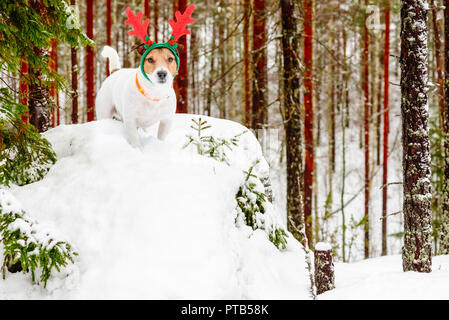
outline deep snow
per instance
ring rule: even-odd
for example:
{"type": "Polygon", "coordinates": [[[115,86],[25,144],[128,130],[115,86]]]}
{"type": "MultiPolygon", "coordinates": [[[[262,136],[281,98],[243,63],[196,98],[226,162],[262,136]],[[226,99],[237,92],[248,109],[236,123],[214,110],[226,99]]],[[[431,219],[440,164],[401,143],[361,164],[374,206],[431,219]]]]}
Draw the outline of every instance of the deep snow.
{"type": "Polygon", "coordinates": [[[353,263],[335,263],[335,289],[319,295],[317,299],[330,300],[342,300],[347,299],[360,300],[449,300],[449,255],[441,256],[436,256],[432,258],[432,273],[402,272],[402,260],[401,255],[393,255],[369,259],[353,263]]]}
{"type": "MultiPolygon", "coordinates": [[[[45,136],[52,144],[59,159],[43,180],[26,186],[11,188],[12,193],[31,217],[56,235],[61,235],[78,250],[79,256],[75,264],[49,281],[46,289],[32,284],[29,275],[7,273],[7,280],[0,282],[0,299],[31,298],[168,299],[310,299],[310,282],[306,266],[304,249],[290,234],[287,249],[281,252],[269,241],[264,231],[235,226],[236,205],[235,195],[244,178],[243,170],[247,170],[256,159],[262,160],[257,169],[260,174],[265,174],[268,169],[257,140],[251,132],[244,134],[238,147],[228,154],[231,166],[197,154],[194,147],[182,148],[187,140],[186,135],[194,133],[190,126],[193,115],[176,115],[174,128],[164,143],[151,136],[156,128],[141,133],[144,147],[142,151],[133,148],[125,141],[122,123],[112,120],[105,120],[76,125],[63,125],[46,132],[45,136]]],[[[228,138],[247,129],[234,122],[201,116],[213,127],[205,133],[228,138]]]]}

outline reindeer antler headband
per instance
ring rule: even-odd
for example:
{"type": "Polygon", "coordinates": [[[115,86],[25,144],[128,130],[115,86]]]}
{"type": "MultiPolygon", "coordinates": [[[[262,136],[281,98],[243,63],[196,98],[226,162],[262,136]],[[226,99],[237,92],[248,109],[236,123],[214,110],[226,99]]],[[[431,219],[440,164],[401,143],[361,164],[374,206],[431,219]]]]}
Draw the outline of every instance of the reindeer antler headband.
{"type": "Polygon", "coordinates": [[[128,18],[124,23],[130,25],[134,28],[127,34],[133,35],[141,39],[146,50],[142,56],[141,62],[140,66],[143,74],[147,80],[151,81],[146,74],[143,69],[145,58],[151,50],[158,48],[167,48],[174,54],[177,65],[177,70],[176,75],[179,69],[179,57],[176,50],[178,40],[184,35],[191,34],[190,30],[186,29],[187,25],[196,21],[190,18],[195,8],[195,4],[191,4],[185,11],[182,16],[178,10],[175,15],[176,21],[170,18],[169,23],[172,29],[172,34],[168,42],[162,43],[158,43],[151,41],[147,31],[148,30],[149,20],[148,18],[142,22],[143,13],[139,11],[136,16],[129,7],[125,10],[128,18]]]}

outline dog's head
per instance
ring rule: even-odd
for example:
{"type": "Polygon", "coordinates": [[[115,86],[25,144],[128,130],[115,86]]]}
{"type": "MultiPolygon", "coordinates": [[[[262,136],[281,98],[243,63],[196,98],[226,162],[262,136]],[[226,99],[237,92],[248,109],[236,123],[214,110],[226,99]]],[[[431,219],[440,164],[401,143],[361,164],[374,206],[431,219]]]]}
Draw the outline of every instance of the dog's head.
{"type": "Polygon", "coordinates": [[[191,17],[196,5],[191,4],[185,10],[183,15],[178,10],[175,14],[175,18],[168,21],[172,29],[172,33],[168,41],[164,43],[156,43],[151,40],[148,33],[148,26],[150,22],[148,18],[142,22],[143,15],[142,11],[135,15],[132,10],[128,7],[125,11],[128,18],[124,23],[132,26],[132,30],[127,34],[136,36],[143,42],[140,46],[139,51],[142,55],[140,70],[141,75],[148,80],[147,82],[162,89],[167,87],[171,87],[179,66],[179,58],[176,49],[178,45],[178,41],[181,37],[192,33],[185,27],[195,21],[191,17]]]}
{"type": "Polygon", "coordinates": [[[141,68],[141,72],[145,72],[146,75],[154,85],[168,88],[172,87],[173,80],[177,72],[177,62],[175,56],[172,51],[166,48],[155,48],[148,53],[144,58],[143,64],[143,68],[141,68]]]}

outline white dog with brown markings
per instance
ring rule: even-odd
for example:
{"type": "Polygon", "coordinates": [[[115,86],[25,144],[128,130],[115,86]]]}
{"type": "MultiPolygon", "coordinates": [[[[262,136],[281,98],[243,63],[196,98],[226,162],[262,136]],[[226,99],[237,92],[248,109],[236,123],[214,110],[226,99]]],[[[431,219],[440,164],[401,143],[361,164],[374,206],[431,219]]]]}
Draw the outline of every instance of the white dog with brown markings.
{"type": "Polygon", "coordinates": [[[192,4],[186,10],[184,14],[176,13],[177,22],[170,18],[170,24],[173,30],[170,40],[165,43],[156,43],[151,41],[147,34],[149,20],[147,19],[141,24],[142,15],[141,11],[135,16],[129,7],[126,11],[128,18],[125,24],[129,24],[134,28],[128,34],[138,36],[143,42],[141,51],[142,57],[139,68],[128,68],[120,69],[119,57],[116,50],[106,45],[102,52],[102,56],[109,59],[112,73],[103,83],[96,97],[96,111],[97,119],[117,118],[123,122],[128,142],[137,149],[143,147],[138,133],[138,128],[146,128],[160,122],[157,135],[159,139],[164,140],[168,134],[171,126],[173,116],[176,111],[176,96],[173,86],[173,80],[179,68],[179,59],[176,49],[177,45],[176,41],[183,35],[190,34],[189,30],[185,29],[186,25],[195,21],[189,17],[195,8],[192,4]]]}
{"type": "Polygon", "coordinates": [[[128,142],[134,147],[141,148],[141,143],[137,128],[145,128],[155,124],[159,121],[158,138],[164,140],[170,129],[173,115],[176,110],[176,96],[172,86],[174,76],[176,72],[176,64],[174,55],[166,48],[153,49],[147,56],[144,63],[144,71],[152,82],[147,81],[139,68],[128,68],[120,69],[118,53],[112,47],[105,47],[101,54],[110,59],[111,70],[117,69],[103,83],[96,97],[96,111],[97,119],[111,118],[115,117],[123,121],[128,142]]]}

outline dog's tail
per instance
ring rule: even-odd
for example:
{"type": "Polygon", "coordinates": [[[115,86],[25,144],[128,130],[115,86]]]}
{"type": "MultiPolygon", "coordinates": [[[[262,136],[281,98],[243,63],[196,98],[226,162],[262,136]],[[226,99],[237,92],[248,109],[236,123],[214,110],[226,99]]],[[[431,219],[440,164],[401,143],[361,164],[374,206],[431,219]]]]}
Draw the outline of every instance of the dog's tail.
{"type": "Polygon", "coordinates": [[[101,54],[104,58],[109,58],[109,65],[110,73],[114,73],[113,72],[118,70],[121,68],[120,63],[119,57],[117,51],[113,48],[109,46],[104,46],[102,51],[101,54]]]}

